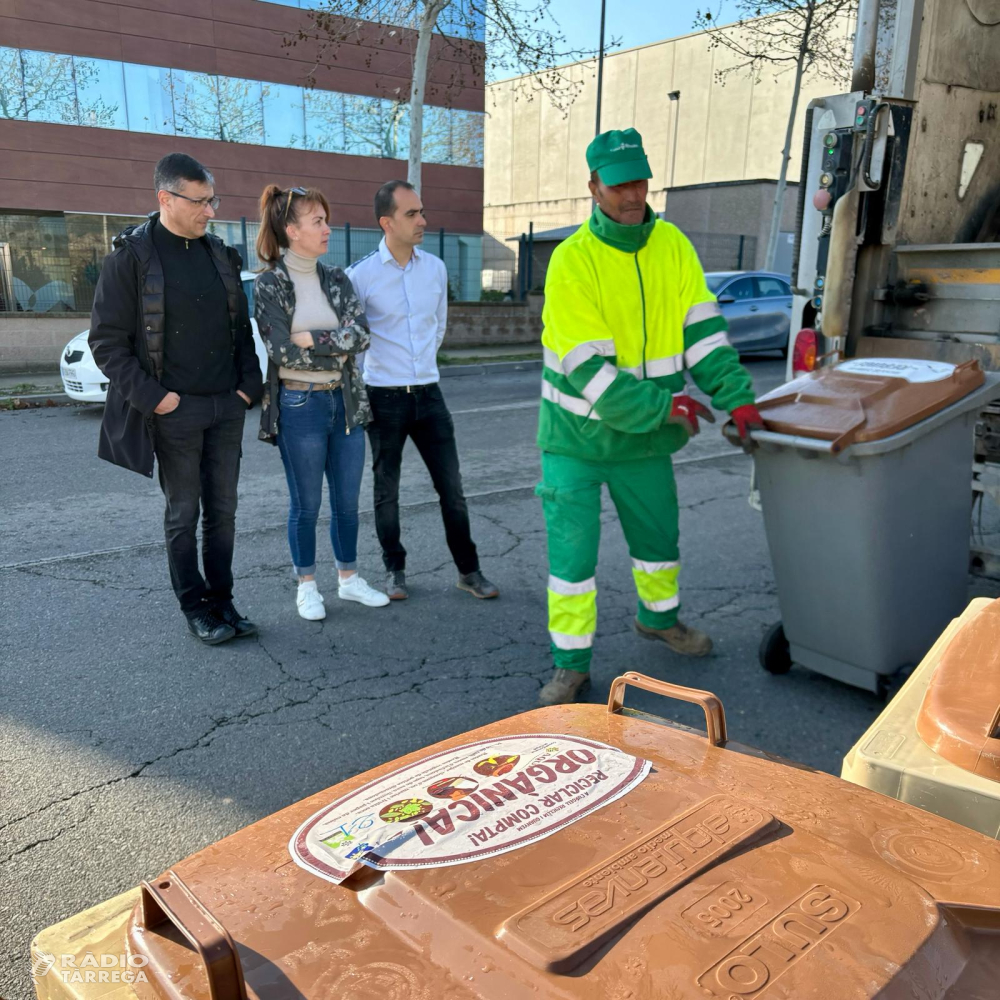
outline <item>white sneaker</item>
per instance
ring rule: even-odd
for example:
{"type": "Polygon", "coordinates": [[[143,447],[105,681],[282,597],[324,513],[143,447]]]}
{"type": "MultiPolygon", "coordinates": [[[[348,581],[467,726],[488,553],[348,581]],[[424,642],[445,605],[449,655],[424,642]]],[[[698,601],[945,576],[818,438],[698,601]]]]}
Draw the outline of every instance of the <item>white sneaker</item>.
{"type": "Polygon", "coordinates": [[[327,616],[323,597],[319,592],[315,580],[299,582],[296,601],[299,615],[306,620],[315,621],[323,619],[327,616]]]}
{"type": "Polygon", "coordinates": [[[338,595],[341,599],[353,601],[363,604],[369,607],[381,607],[389,604],[389,598],[386,594],[371,587],[359,574],[356,573],[348,578],[339,580],[338,595]]]}

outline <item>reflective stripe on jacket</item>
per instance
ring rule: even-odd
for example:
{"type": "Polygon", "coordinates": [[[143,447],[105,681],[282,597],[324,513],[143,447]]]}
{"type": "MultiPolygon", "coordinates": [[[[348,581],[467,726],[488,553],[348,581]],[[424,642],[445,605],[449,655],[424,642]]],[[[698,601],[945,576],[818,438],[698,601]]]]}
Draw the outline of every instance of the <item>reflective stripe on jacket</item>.
{"type": "Polygon", "coordinates": [[[673,225],[658,219],[645,245],[636,253],[623,252],[601,241],[586,223],[554,250],[546,275],[543,332],[544,361],[538,444],[543,450],[597,460],[623,460],[672,454],[687,442],[685,429],[668,422],[672,394],[684,391],[686,371],[717,408],[728,411],[754,401],[751,378],[728,341],[725,320],[706,282],[698,257],[689,240],[673,225]]]}

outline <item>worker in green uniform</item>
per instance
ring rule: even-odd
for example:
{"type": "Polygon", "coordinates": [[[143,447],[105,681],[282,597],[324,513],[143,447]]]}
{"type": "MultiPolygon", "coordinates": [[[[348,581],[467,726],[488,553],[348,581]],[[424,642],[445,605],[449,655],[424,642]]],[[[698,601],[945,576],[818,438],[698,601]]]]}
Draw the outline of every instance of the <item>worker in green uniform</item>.
{"type": "Polygon", "coordinates": [[[541,449],[542,481],[538,488],[547,527],[549,561],[548,614],[555,673],[539,694],[542,705],[573,702],[587,685],[596,623],[596,570],[600,529],[601,486],[607,484],[627,539],[638,598],[636,632],[686,656],[706,656],[713,646],[708,635],[679,621],[678,505],[671,457],[698,431],[698,418],[715,421],[711,411],[685,393],[687,372],[716,408],[730,412],[745,449],[752,447],[750,431],[764,427],[754,403],[752,380],[726,336],[726,324],[691,243],[675,226],[658,218],[646,203],[650,170],[638,131],[631,129],[603,132],[587,147],[590,187],[596,205],[589,220],[555,249],[547,271],[543,317],[544,362],[538,443],[541,449]]]}

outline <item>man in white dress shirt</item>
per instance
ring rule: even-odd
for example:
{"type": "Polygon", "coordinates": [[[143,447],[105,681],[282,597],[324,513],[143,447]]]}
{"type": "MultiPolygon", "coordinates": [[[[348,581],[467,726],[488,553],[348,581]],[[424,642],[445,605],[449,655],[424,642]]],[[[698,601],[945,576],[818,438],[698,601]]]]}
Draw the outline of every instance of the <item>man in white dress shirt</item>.
{"type": "Polygon", "coordinates": [[[351,266],[347,272],[365,309],[371,331],[371,342],[364,359],[364,376],[374,417],[367,429],[372,451],[376,528],[388,577],[385,591],[393,601],[408,598],[405,576],[406,551],[400,541],[399,492],[402,453],[408,436],[413,440],[430,474],[439,497],[447,543],[459,571],[457,586],[481,599],[496,597],[499,590],[481,574],[476,547],[472,539],[466,500],[463,493],[452,419],[440,390],[436,355],[445,335],[447,316],[447,270],[442,260],[420,249],[426,225],[421,199],[411,184],[397,179],[381,186],[374,199],[375,214],[384,235],[378,249],[351,266]]]}

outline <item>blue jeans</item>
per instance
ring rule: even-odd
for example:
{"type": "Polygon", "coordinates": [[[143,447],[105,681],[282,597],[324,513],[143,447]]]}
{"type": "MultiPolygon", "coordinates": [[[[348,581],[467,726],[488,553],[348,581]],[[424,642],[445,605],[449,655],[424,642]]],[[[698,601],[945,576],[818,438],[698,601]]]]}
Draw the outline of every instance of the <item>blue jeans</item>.
{"type": "Polygon", "coordinates": [[[324,472],[328,483],[331,509],[331,540],[338,570],[356,570],[359,496],[365,457],[364,434],[359,426],[348,432],[342,390],[292,390],[282,386],[280,390],[280,409],[278,444],[290,493],[288,536],[295,573],[300,576],[314,575],[316,567],[316,525],[321,503],[324,472]]]}

